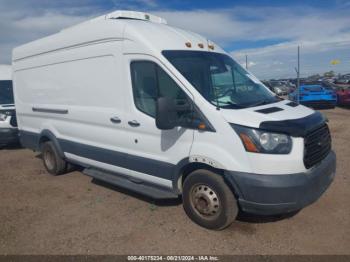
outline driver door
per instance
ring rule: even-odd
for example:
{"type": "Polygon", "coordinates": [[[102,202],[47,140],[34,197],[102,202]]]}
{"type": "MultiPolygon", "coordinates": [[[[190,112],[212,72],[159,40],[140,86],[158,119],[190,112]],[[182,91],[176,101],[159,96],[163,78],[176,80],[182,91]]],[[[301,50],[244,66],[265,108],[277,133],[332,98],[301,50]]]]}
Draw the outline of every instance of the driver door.
{"type": "MultiPolygon", "coordinates": [[[[128,101],[130,101],[127,116],[128,125],[127,130],[130,135],[129,148],[129,161],[133,163],[133,169],[144,174],[144,178],[152,182],[163,186],[172,187],[172,179],[178,163],[189,156],[191,147],[193,142],[194,130],[183,126],[174,128],[170,130],[161,130],[156,127],[155,114],[156,116],[156,101],[159,96],[175,99],[177,103],[182,105],[187,103],[191,103],[192,96],[186,89],[182,88],[180,83],[173,77],[171,73],[156,60],[152,57],[141,55],[125,55],[125,59],[126,71],[129,78],[127,82],[128,88],[128,101]]],[[[183,118],[187,117],[184,112],[183,118]]]]}

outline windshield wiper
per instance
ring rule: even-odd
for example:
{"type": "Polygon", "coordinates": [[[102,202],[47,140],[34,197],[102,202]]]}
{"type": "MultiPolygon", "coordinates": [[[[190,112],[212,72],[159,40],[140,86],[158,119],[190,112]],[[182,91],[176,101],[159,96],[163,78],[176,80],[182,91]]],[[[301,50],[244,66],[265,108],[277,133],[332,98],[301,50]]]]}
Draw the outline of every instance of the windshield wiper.
{"type": "Polygon", "coordinates": [[[259,102],[248,106],[250,107],[254,107],[264,105],[266,105],[278,102],[277,100],[273,101],[265,99],[265,100],[259,102]]]}
{"type": "Polygon", "coordinates": [[[234,108],[239,109],[246,108],[243,106],[239,105],[232,102],[222,102],[220,103],[225,103],[226,105],[220,107],[220,108],[224,108],[224,109],[228,107],[230,108],[234,108]]]}

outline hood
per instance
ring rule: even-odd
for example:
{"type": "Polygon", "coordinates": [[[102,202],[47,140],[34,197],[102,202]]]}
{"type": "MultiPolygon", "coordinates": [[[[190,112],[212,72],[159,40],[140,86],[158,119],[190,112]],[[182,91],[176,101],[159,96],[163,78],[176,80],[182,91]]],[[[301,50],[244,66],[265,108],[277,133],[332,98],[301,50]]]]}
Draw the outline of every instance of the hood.
{"type": "Polygon", "coordinates": [[[325,118],[319,113],[317,113],[313,110],[306,107],[287,100],[284,100],[279,102],[267,105],[256,107],[236,110],[228,109],[222,109],[220,110],[223,117],[227,122],[240,125],[256,128],[260,128],[271,131],[287,133],[294,136],[304,136],[307,131],[325,123],[325,118]]]}

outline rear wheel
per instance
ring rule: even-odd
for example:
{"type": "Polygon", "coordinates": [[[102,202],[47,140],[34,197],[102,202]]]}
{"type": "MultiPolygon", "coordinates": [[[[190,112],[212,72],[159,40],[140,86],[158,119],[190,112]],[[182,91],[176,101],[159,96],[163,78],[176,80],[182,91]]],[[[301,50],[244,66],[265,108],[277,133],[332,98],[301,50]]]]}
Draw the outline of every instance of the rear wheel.
{"type": "Polygon", "coordinates": [[[221,230],[230,225],[235,219],[238,213],[238,207],[237,202],[232,192],[221,176],[213,172],[206,170],[196,170],[185,179],[183,187],[183,204],[186,214],[196,223],[208,229],[221,230]]]}
{"type": "Polygon", "coordinates": [[[42,157],[44,165],[46,169],[50,174],[55,176],[60,175],[65,173],[67,169],[67,163],[60,156],[53,142],[49,141],[43,143],[42,148],[42,157]]]}

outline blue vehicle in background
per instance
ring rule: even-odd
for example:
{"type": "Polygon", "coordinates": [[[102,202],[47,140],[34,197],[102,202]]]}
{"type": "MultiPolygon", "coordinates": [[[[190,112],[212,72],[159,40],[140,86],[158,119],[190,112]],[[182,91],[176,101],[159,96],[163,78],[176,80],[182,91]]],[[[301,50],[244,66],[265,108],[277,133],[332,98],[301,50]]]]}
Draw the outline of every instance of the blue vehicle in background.
{"type": "Polygon", "coordinates": [[[297,90],[289,94],[289,98],[291,101],[298,102],[303,105],[314,108],[334,108],[337,103],[337,96],[335,92],[331,87],[325,86],[321,84],[314,84],[310,85],[301,85],[299,89],[299,102],[298,99],[298,94],[297,90]]]}

